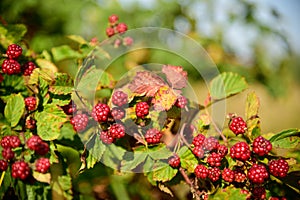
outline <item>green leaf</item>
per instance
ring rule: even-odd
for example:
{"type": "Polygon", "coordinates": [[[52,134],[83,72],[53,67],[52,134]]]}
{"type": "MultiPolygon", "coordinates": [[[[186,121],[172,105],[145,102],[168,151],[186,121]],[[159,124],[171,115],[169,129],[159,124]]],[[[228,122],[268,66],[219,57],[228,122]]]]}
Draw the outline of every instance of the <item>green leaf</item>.
{"type": "Polygon", "coordinates": [[[58,176],[58,182],[60,185],[61,189],[65,191],[70,190],[72,189],[72,185],[71,178],[70,176],[58,176]]]}
{"type": "Polygon", "coordinates": [[[223,99],[230,96],[241,92],[246,89],[248,85],[243,77],[237,74],[229,72],[224,72],[213,79],[210,83],[209,89],[210,93],[212,99],[215,100],[223,99]]]}
{"type": "Polygon", "coordinates": [[[80,58],[81,58],[81,54],[78,52],[72,49],[70,46],[66,45],[64,45],[57,47],[53,47],[51,50],[53,57],[54,61],[57,62],[65,59],[80,58]]]}
{"type": "MultiPolygon", "coordinates": [[[[126,155],[129,155],[127,154],[125,154],[125,155],[121,164],[122,164],[121,171],[123,172],[127,172],[133,170],[139,165],[145,161],[148,155],[145,151],[136,151],[133,153],[133,157],[134,158],[130,160],[126,158],[126,155]]],[[[130,156],[132,153],[132,152],[129,152],[129,154],[130,156]]]]}
{"type": "Polygon", "coordinates": [[[56,76],[54,85],[50,86],[49,90],[51,93],[60,95],[63,94],[71,94],[73,89],[73,81],[71,77],[68,74],[64,73],[56,73],[56,76]]]}
{"type": "Polygon", "coordinates": [[[231,200],[242,199],[246,199],[247,195],[248,194],[241,193],[241,189],[240,188],[236,188],[232,186],[224,188],[221,190],[222,189],[217,190],[217,192],[213,194],[209,195],[209,199],[212,200],[231,200]]]}
{"type": "Polygon", "coordinates": [[[107,166],[113,169],[118,169],[120,167],[121,163],[121,161],[123,157],[126,152],[126,150],[121,147],[118,146],[114,144],[109,144],[111,145],[106,146],[106,149],[102,157],[102,159],[101,161],[107,166]]]}
{"type": "Polygon", "coordinates": [[[284,130],[281,132],[276,134],[268,140],[271,142],[277,141],[283,139],[287,137],[299,135],[300,131],[300,129],[295,128],[293,129],[284,130]]]}
{"type": "Polygon", "coordinates": [[[87,144],[88,156],[86,159],[86,164],[88,169],[93,167],[96,163],[100,161],[106,149],[106,145],[102,143],[102,141],[95,135],[87,144]]]}
{"type": "Polygon", "coordinates": [[[48,141],[57,139],[59,137],[63,123],[67,121],[67,117],[63,110],[57,107],[56,105],[52,104],[49,104],[45,105],[44,110],[36,113],[35,117],[37,121],[37,132],[40,137],[44,140],[48,141]]]}
{"type": "Polygon", "coordinates": [[[78,35],[68,35],[67,37],[72,40],[80,44],[84,44],[88,43],[84,38],[78,35]]]}
{"type": "Polygon", "coordinates": [[[177,153],[180,158],[181,163],[181,167],[185,169],[187,169],[188,172],[193,173],[196,166],[197,166],[198,162],[197,158],[196,158],[192,152],[187,146],[183,146],[177,153]]]}
{"type": "Polygon", "coordinates": [[[167,159],[173,155],[173,153],[167,148],[165,144],[161,144],[151,147],[148,148],[147,152],[152,159],[156,160],[167,159]]]}
{"type": "Polygon", "coordinates": [[[247,120],[257,116],[258,114],[258,112],[260,104],[259,99],[255,93],[256,92],[252,92],[247,95],[246,103],[246,107],[245,114],[247,120]]]}
{"type": "Polygon", "coordinates": [[[274,140],[276,141],[271,142],[273,147],[276,148],[288,148],[292,149],[297,147],[300,141],[300,137],[292,136],[284,138],[283,138],[279,140],[274,140]]]}
{"type": "Polygon", "coordinates": [[[23,37],[26,34],[27,30],[26,26],[22,24],[8,25],[2,26],[4,25],[0,24],[0,44],[4,47],[6,47],[10,45],[11,44],[15,43],[19,43],[20,41],[23,37]]]}
{"type": "Polygon", "coordinates": [[[5,107],[4,113],[5,117],[9,123],[10,123],[11,127],[15,127],[19,122],[25,110],[25,106],[24,99],[20,94],[15,95],[14,93],[13,95],[11,95],[5,107]]]}
{"type": "Polygon", "coordinates": [[[153,171],[153,180],[157,181],[161,181],[164,182],[169,181],[174,177],[175,177],[179,169],[173,168],[166,162],[158,162],[154,164],[153,171]]]}
{"type": "Polygon", "coordinates": [[[76,132],[75,132],[73,127],[72,124],[68,123],[64,123],[62,127],[61,126],[61,131],[60,135],[58,139],[68,139],[72,141],[74,140],[74,136],[76,135],[76,132]]]}

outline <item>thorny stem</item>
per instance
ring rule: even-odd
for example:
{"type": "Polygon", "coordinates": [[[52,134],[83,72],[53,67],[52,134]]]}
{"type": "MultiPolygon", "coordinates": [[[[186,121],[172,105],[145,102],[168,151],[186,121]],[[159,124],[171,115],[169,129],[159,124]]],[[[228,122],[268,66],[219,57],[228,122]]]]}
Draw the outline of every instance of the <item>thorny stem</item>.
{"type": "Polygon", "coordinates": [[[198,200],[202,199],[200,198],[203,193],[202,191],[201,193],[189,178],[185,171],[181,166],[179,169],[179,170],[184,179],[189,186],[190,186],[191,190],[191,191],[197,200],[198,200]]]}
{"type": "Polygon", "coordinates": [[[186,123],[184,123],[181,128],[180,133],[180,139],[182,139],[183,143],[190,148],[190,145],[185,138],[183,134],[184,130],[186,126],[186,123]]]}

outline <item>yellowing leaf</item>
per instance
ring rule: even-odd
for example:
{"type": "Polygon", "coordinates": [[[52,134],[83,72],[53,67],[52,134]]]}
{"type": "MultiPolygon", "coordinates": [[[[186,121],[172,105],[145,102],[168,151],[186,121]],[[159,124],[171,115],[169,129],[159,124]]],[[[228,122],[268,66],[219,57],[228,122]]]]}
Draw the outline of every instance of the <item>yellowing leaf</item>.
{"type": "Polygon", "coordinates": [[[164,86],[160,87],[156,94],[155,94],[153,102],[156,110],[169,110],[175,103],[177,99],[177,97],[173,90],[168,86],[164,86]]]}

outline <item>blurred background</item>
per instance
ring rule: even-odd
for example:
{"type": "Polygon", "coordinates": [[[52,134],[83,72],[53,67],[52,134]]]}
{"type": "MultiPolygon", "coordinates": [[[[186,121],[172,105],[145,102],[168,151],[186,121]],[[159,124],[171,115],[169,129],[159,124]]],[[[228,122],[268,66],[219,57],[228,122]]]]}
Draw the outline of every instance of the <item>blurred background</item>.
{"type": "MultiPolygon", "coordinates": [[[[227,110],[243,116],[246,93],[250,90],[255,90],[261,100],[260,116],[262,120],[261,124],[263,132],[278,132],[283,129],[300,127],[300,108],[299,104],[300,94],[300,41],[299,37],[300,27],[298,20],[300,16],[300,2],[296,0],[275,1],[269,0],[262,1],[258,0],[115,0],[53,0],[49,1],[31,0],[0,0],[0,14],[2,24],[13,24],[24,23],[27,27],[26,41],[34,51],[39,52],[46,50],[50,51],[52,47],[68,43],[66,36],[70,34],[81,35],[87,40],[97,37],[99,41],[106,38],[105,32],[108,22],[108,15],[117,14],[121,22],[125,22],[130,29],[148,26],[161,27],[173,29],[188,35],[204,47],[220,71],[233,71],[245,76],[250,85],[249,90],[240,95],[231,98],[227,103],[227,110]]],[[[134,60],[136,64],[148,63],[153,59],[159,59],[161,63],[177,65],[184,64],[179,61],[175,64],[173,57],[160,54],[150,55],[146,54],[131,55],[129,59],[134,60]]],[[[92,190],[89,183],[81,180],[79,189],[88,194],[94,192],[101,195],[101,191],[106,191],[98,183],[92,190]]],[[[76,72],[77,66],[70,67],[68,62],[57,63],[61,71],[66,71],[72,73],[76,72]]],[[[204,101],[207,93],[205,84],[200,80],[195,79],[193,84],[197,84],[204,89],[202,100],[204,101]]],[[[87,180],[97,174],[101,177],[101,173],[95,169],[82,178],[87,180]]],[[[128,64],[129,60],[121,60],[124,65],[128,64]]],[[[137,186],[131,193],[138,192],[137,186]]]]}

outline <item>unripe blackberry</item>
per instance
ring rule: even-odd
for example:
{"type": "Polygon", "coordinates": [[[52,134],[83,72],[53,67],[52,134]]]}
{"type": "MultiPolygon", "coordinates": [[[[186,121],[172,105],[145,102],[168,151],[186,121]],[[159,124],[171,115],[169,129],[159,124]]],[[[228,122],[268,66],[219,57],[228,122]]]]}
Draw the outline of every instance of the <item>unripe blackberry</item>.
{"type": "Polygon", "coordinates": [[[11,136],[4,136],[1,140],[1,146],[4,148],[11,148],[10,137],[11,136]]]}
{"type": "Polygon", "coordinates": [[[41,156],[46,155],[49,151],[49,145],[45,142],[41,142],[43,143],[39,143],[36,147],[36,151],[35,149],[36,154],[41,155],[41,156]]]}
{"type": "Polygon", "coordinates": [[[2,72],[9,75],[16,74],[17,74],[21,72],[21,67],[19,63],[15,60],[11,59],[7,59],[3,61],[2,66],[2,72]]]}
{"type": "Polygon", "coordinates": [[[85,114],[77,114],[72,118],[71,118],[70,122],[73,126],[73,129],[78,132],[80,132],[84,131],[88,124],[88,120],[89,120],[87,115],[85,114]]]}
{"type": "Polygon", "coordinates": [[[127,25],[124,23],[119,23],[116,27],[117,32],[120,34],[122,34],[126,32],[127,30],[127,25]]]}
{"type": "Polygon", "coordinates": [[[246,175],[242,169],[238,168],[234,169],[234,181],[238,183],[243,183],[246,179],[247,178],[246,175]]]}
{"type": "Polygon", "coordinates": [[[264,165],[258,164],[254,164],[248,171],[247,176],[249,180],[253,183],[260,184],[264,183],[269,176],[268,172],[264,165]]]}
{"type": "Polygon", "coordinates": [[[205,153],[202,146],[195,146],[192,152],[193,152],[194,155],[199,158],[203,158],[204,157],[204,153],[205,153]]]}
{"type": "Polygon", "coordinates": [[[263,186],[259,186],[254,188],[251,190],[252,196],[252,198],[255,200],[261,200],[266,199],[266,191],[264,187],[263,186]]]}
{"type": "Polygon", "coordinates": [[[0,162],[0,173],[2,171],[6,171],[8,167],[8,162],[4,160],[1,159],[0,162]]]}
{"type": "Polygon", "coordinates": [[[15,153],[13,152],[11,148],[4,148],[2,151],[2,157],[6,160],[11,160],[15,157],[15,153]]]}
{"type": "Polygon", "coordinates": [[[46,173],[49,170],[50,166],[50,162],[48,158],[40,158],[36,161],[35,166],[35,171],[42,173],[46,173]]]}
{"type": "Polygon", "coordinates": [[[176,168],[180,166],[180,159],[178,155],[176,155],[172,156],[171,158],[169,158],[168,162],[171,167],[176,168]]]}
{"type": "Polygon", "coordinates": [[[22,179],[20,180],[25,180],[30,174],[30,168],[28,164],[26,162],[22,161],[16,161],[16,162],[12,164],[12,177],[22,179]]]}
{"type": "Polygon", "coordinates": [[[18,136],[12,136],[14,135],[10,136],[10,144],[11,148],[15,148],[20,146],[21,144],[21,142],[18,136]]]}
{"type": "Polygon", "coordinates": [[[269,140],[266,139],[261,136],[260,136],[255,139],[254,140],[252,145],[252,149],[254,153],[258,154],[259,156],[263,156],[268,154],[271,150],[272,149],[272,145],[269,140]]]}
{"type": "Polygon", "coordinates": [[[158,130],[154,128],[150,129],[146,132],[145,137],[146,142],[149,144],[155,144],[159,143],[162,136],[162,133],[158,130]]]}
{"type": "Polygon", "coordinates": [[[217,167],[221,166],[221,162],[222,158],[220,154],[213,152],[207,157],[207,163],[212,167],[217,167]]]}
{"type": "Polygon", "coordinates": [[[115,33],[115,32],[114,28],[110,27],[109,27],[107,28],[106,29],[106,34],[108,37],[112,37],[115,33]]]}
{"type": "Polygon", "coordinates": [[[289,170],[289,166],[287,162],[286,161],[282,159],[277,159],[279,160],[271,160],[269,163],[269,170],[272,175],[276,177],[282,177],[280,178],[286,177],[289,170]]]}
{"type": "Polygon", "coordinates": [[[33,119],[30,118],[26,120],[25,125],[26,128],[32,130],[36,128],[36,121],[33,119]]]}
{"type": "Polygon", "coordinates": [[[36,65],[32,62],[30,61],[26,63],[22,66],[22,71],[24,76],[30,76],[35,68],[36,68],[36,65]]]}
{"type": "Polygon", "coordinates": [[[250,149],[247,143],[243,142],[239,142],[237,143],[230,148],[230,154],[231,158],[236,159],[241,161],[245,161],[249,159],[251,155],[250,149]]]}
{"type": "Polygon", "coordinates": [[[36,107],[37,101],[35,97],[31,96],[32,97],[27,97],[24,99],[25,105],[27,109],[27,110],[32,111],[36,109],[36,107]]]}
{"type": "Polygon", "coordinates": [[[6,52],[7,56],[11,59],[15,59],[19,57],[22,53],[22,47],[16,44],[13,44],[9,45],[6,52]]]}
{"type": "Polygon", "coordinates": [[[214,182],[218,181],[220,177],[221,173],[220,169],[216,167],[209,169],[208,178],[214,182]]]}
{"type": "Polygon", "coordinates": [[[128,46],[132,45],[134,40],[130,37],[124,37],[123,40],[123,44],[124,46],[128,46]]]}
{"type": "Polygon", "coordinates": [[[240,117],[236,117],[232,118],[229,126],[230,130],[234,132],[236,135],[245,133],[245,132],[247,128],[247,126],[244,120],[240,117]]]}
{"type": "Polygon", "coordinates": [[[116,124],[111,125],[109,129],[109,134],[114,138],[121,138],[125,136],[125,129],[124,125],[123,125],[119,123],[114,123],[116,124]]]}
{"type": "Polygon", "coordinates": [[[197,165],[194,171],[195,174],[197,178],[204,179],[208,176],[209,172],[209,170],[204,165],[200,164],[198,165],[197,165]]]}
{"type": "Polygon", "coordinates": [[[125,110],[123,108],[116,107],[112,108],[111,113],[111,114],[115,121],[116,120],[120,120],[124,118],[125,116],[125,110]]]}
{"type": "Polygon", "coordinates": [[[233,170],[226,168],[224,170],[223,168],[222,175],[222,179],[225,181],[230,183],[234,181],[235,175],[233,170]]]}
{"type": "Polygon", "coordinates": [[[93,107],[92,113],[92,117],[93,117],[95,121],[100,122],[107,122],[108,119],[110,115],[110,109],[108,105],[107,104],[99,103],[97,104],[93,107]]]}
{"type": "Polygon", "coordinates": [[[112,137],[108,131],[101,131],[100,134],[100,139],[103,143],[108,144],[112,144],[115,140],[116,139],[112,137]]]}
{"type": "Polygon", "coordinates": [[[117,15],[113,14],[109,16],[108,20],[110,24],[115,25],[113,24],[117,23],[118,19],[119,19],[117,15]]]}
{"type": "Polygon", "coordinates": [[[203,146],[204,150],[209,151],[216,150],[218,148],[219,144],[218,140],[217,139],[213,137],[208,137],[210,138],[206,138],[203,143],[203,146]]]}
{"type": "Polygon", "coordinates": [[[196,146],[202,146],[204,142],[205,138],[206,137],[202,134],[199,134],[195,137],[194,138],[192,142],[193,145],[196,146]]]}
{"type": "Polygon", "coordinates": [[[147,115],[149,114],[149,104],[148,106],[147,102],[139,102],[136,104],[135,113],[136,111],[136,116],[142,118],[143,118],[147,115]]]}
{"type": "Polygon", "coordinates": [[[223,159],[227,154],[228,152],[228,148],[224,145],[219,145],[217,149],[217,151],[221,156],[223,159]]]}
{"type": "Polygon", "coordinates": [[[35,135],[32,136],[28,139],[26,143],[28,148],[32,150],[36,150],[37,146],[41,143],[43,142],[41,138],[39,136],[35,135]]]}
{"type": "Polygon", "coordinates": [[[120,107],[128,103],[128,95],[122,91],[118,90],[120,91],[115,91],[112,96],[112,103],[115,105],[120,107]]]}
{"type": "Polygon", "coordinates": [[[183,96],[179,96],[176,101],[175,103],[175,107],[176,106],[180,108],[184,108],[187,104],[188,103],[187,99],[183,96]]]}

